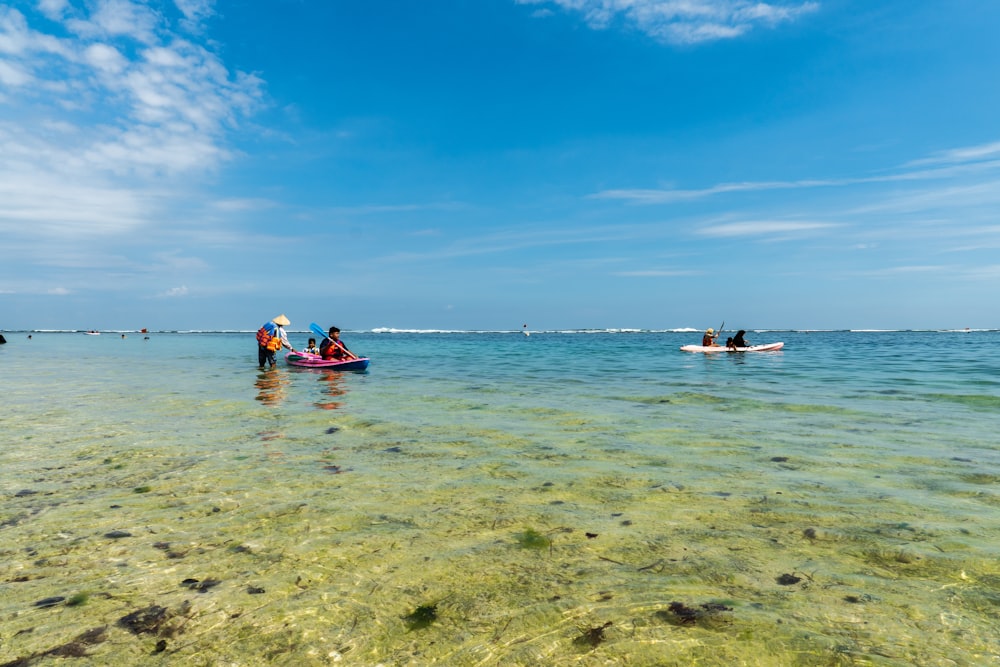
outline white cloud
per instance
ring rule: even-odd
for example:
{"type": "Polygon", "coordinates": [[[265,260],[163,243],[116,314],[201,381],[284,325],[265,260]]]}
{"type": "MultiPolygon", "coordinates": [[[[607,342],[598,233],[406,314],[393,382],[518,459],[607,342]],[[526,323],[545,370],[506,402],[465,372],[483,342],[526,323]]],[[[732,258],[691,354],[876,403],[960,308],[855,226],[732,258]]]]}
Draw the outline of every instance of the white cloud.
{"type": "Polygon", "coordinates": [[[219,211],[228,212],[257,211],[277,207],[278,203],[272,200],[261,198],[242,198],[238,199],[229,199],[217,200],[210,205],[219,211]]]}
{"type": "Polygon", "coordinates": [[[30,56],[34,54],[54,54],[66,57],[71,53],[58,38],[31,30],[23,14],[14,9],[0,5],[0,53],[13,57],[19,57],[30,56]]]}
{"type": "Polygon", "coordinates": [[[91,45],[85,48],[83,54],[85,60],[96,69],[104,72],[115,74],[119,73],[125,69],[127,64],[126,60],[118,50],[111,46],[102,43],[91,45]]]}
{"type": "MultiPolygon", "coordinates": [[[[155,203],[129,189],[99,184],[93,181],[81,185],[64,179],[60,171],[44,173],[10,160],[11,170],[0,181],[0,234],[9,239],[27,236],[49,238],[58,240],[116,234],[135,228],[145,222],[149,211],[155,209],[155,203]]],[[[0,131],[0,146],[4,144],[0,131]]]]}
{"type": "Polygon", "coordinates": [[[638,204],[663,204],[698,199],[724,193],[834,186],[848,183],[848,181],[820,180],[804,180],[802,181],[792,181],[724,183],[700,189],[620,189],[606,190],[589,196],[588,198],[622,200],[638,204]]]}
{"type": "Polygon", "coordinates": [[[694,200],[732,193],[820,188],[831,188],[884,183],[937,180],[988,173],[1000,169],[1000,142],[975,147],[946,151],[930,157],[912,161],[896,168],[895,173],[848,178],[818,179],[806,179],[790,181],[753,181],[721,183],[702,188],[690,189],[664,188],[626,188],[605,190],[589,195],[590,199],[617,200],[639,205],[664,204],[694,200]]]}
{"type": "Polygon", "coordinates": [[[1000,180],[988,180],[984,182],[949,184],[943,186],[886,193],[878,200],[852,208],[850,214],[895,213],[912,213],[916,212],[970,210],[978,207],[993,212],[1000,203],[1000,180]]]}
{"type": "Polygon", "coordinates": [[[702,228],[697,233],[704,236],[721,237],[757,236],[789,235],[826,229],[839,226],[833,223],[815,222],[785,221],[746,221],[713,225],[702,228]]]}
{"type": "Polygon", "coordinates": [[[67,27],[82,38],[106,38],[127,37],[146,44],[156,43],[156,30],[162,19],[157,13],[143,4],[126,0],[97,0],[88,18],[73,18],[66,21],[67,27]]]}
{"type": "Polygon", "coordinates": [[[175,0],[175,4],[185,17],[184,22],[187,29],[195,31],[200,29],[202,21],[214,13],[214,0],[175,0]]]}
{"type": "Polygon", "coordinates": [[[60,20],[68,7],[68,0],[38,0],[38,9],[48,18],[52,20],[60,20]]]}
{"type": "Polygon", "coordinates": [[[63,287],[57,287],[49,289],[45,292],[50,295],[63,296],[71,294],[71,291],[63,287]]]}
{"type": "Polygon", "coordinates": [[[697,275],[698,272],[687,270],[635,270],[631,271],[626,271],[614,272],[612,275],[623,277],[667,277],[688,276],[697,275]]]}
{"type": "Polygon", "coordinates": [[[995,160],[1000,158],[1000,141],[973,146],[951,149],[937,153],[929,157],[911,162],[908,166],[914,166],[940,164],[961,164],[983,160],[995,160]]]}
{"type": "Polygon", "coordinates": [[[161,295],[161,296],[169,298],[182,297],[187,295],[189,291],[187,287],[182,285],[182,286],[171,288],[161,295]]]}
{"type": "Polygon", "coordinates": [[[991,281],[995,281],[1000,280],[1000,264],[987,265],[976,267],[965,267],[963,273],[966,278],[974,280],[991,281]]]}
{"type": "Polygon", "coordinates": [[[33,77],[21,67],[2,60],[0,60],[0,84],[7,86],[14,87],[27,85],[33,81],[33,77]]]}
{"type": "Polygon", "coordinates": [[[588,25],[596,29],[603,29],[620,20],[660,40],[673,43],[690,44],[737,37],[759,26],[772,27],[779,23],[792,21],[805,14],[816,11],[819,3],[782,0],[775,2],[763,2],[756,0],[514,0],[519,4],[550,5],[581,14],[588,25]]]}
{"type": "MultiPolygon", "coordinates": [[[[232,157],[226,135],[256,109],[262,97],[263,82],[251,74],[229,71],[218,56],[146,4],[124,0],[99,0],[74,3],[45,0],[37,8],[49,20],[62,21],[66,31],[58,31],[38,14],[26,14],[0,5],[0,93],[9,112],[0,123],[0,231],[11,236],[64,242],[73,238],[125,233],[151,223],[161,211],[174,179],[196,178],[232,157]]],[[[212,9],[211,1],[188,0],[181,9],[186,17],[207,17],[212,9]]]]}
{"type": "Polygon", "coordinates": [[[860,273],[860,275],[876,277],[881,276],[888,276],[935,273],[954,272],[954,268],[942,265],[909,265],[890,267],[860,273]]]}
{"type": "Polygon", "coordinates": [[[189,274],[197,271],[199,272],[204,271],[210,267],[202,258],[183,256],[179,250],[159,252],[153,254],[154,263],[150,267],[150,271],[154,273],[162,273],[166,271],[189,274]]]}

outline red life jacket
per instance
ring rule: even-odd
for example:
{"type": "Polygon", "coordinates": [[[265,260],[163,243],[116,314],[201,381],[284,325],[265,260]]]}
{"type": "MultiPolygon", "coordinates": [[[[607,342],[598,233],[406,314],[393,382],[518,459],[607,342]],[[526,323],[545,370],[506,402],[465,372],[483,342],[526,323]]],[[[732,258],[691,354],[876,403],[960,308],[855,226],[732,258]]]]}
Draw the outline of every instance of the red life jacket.
{"type": "Polygon", "coordinates": [[[339,359],[347,355],[340,342],[335,342],[329,338],[325,338],[320,346],[320,352],[323,359],[339,359]]]}

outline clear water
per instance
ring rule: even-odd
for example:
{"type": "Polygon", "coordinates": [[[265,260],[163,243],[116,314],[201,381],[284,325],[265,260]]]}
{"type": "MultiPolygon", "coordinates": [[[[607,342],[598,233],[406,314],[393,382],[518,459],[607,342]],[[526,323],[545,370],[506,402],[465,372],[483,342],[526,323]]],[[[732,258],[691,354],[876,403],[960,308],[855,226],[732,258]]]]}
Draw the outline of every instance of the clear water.
{"type": "MultiPolygon", "coordinates": [[[[785,341],[783,352],[708,356],[677,351],[699,334],[651,333],[344,334],[349,347],[374,359],[367,374],[276,367],[259,372],[253,334],[131,334],[7,333],[0,354],[6,380],[0,434],[0,661],[86,654],[91,664],[326,664],[1000,665],[1000,361],[998,332],[771,332],[747,336],[753,342],[785,341]]],[[[290,335],[300,348],[309,334],[290,335]]]]}

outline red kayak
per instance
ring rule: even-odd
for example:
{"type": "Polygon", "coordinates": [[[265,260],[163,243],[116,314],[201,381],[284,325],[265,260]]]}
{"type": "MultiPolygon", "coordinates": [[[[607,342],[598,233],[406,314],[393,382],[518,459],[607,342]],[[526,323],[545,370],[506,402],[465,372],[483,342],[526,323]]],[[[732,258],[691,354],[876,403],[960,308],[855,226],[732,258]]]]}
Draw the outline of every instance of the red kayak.
{"type": "Polygon", "coordinates": [[[293,351],[286,354],[285,358],[287,363],[292,366],[312,368],[322,368],[351,371],[359,371],[367,369],[370,362],[370,358],[361,358],[341,360],[330,359],[325,361],[321,356],[297,351],[293,351]]]}

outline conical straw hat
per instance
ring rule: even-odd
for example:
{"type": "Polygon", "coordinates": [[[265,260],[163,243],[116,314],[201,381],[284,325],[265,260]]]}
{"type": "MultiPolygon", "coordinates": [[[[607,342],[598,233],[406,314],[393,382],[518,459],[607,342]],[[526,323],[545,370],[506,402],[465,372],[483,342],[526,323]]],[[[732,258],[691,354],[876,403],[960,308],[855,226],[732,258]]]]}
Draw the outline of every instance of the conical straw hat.
{"type": "Polygon", "coordinates": [[[283,314],[282,314],[272,319],[273,323],[279,326],[287,326],[291,324],[287,317],[283,314]]]}

